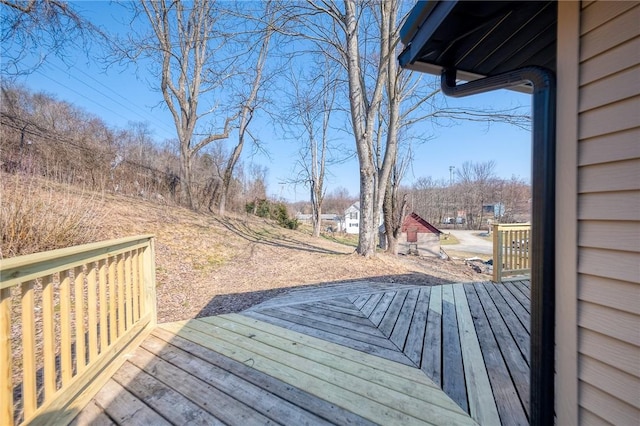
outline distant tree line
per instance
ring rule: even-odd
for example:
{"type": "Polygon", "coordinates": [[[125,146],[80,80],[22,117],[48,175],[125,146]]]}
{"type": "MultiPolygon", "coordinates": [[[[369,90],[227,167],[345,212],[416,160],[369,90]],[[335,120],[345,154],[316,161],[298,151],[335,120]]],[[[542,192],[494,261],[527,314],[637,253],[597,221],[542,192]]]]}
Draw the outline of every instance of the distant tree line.
{"type": "Polygon", "coordinates": [[[418,179],[410,188],[406,188],[404,192],[409,200],[410,208],[430,223],[439,226],[451,219],[456,226],[468,229],[486,229],[487,221],[506,223],[528,221],[530,216],[531,186],[517,176],[507,179],[496,177],[494,171],[495,165],[493,161],[478,163],[466,162],[456,170],[455,180],[435,180],[430,177],[418,179]]]}
{"type": "MultiPolygon", "coordinates": [[[[68,49],[82,48],[90,54],[93,42],[105,46],[105,63],[147,68],[150,87],[160,92],[175,127],[175,137],[160,147],[152,142],[148,128],[140,124],[124,130],[110,130],[99,120],[60,102],[44,102],[56,115],[55,119],[29,106],[39,95],[18,96],[20,89],[6,87],[2,96],[16,101],[2,107],[2,125],[10,139],[3,154],[3,167],[135,195],[164,197],[193,209],[205,208],[223,215],[228,210],[242,211],[246,204],[264,199],[264,168],[245,169],[240,160],[247,143],[263,150],[256,127],[258,114],[287,124],[282,125],[301,148],[295,181],[309,188],[315,235],[319,234],[321,213],[330,209],[325,203],[327,167],[352,155],[358,159],[360,212],[358,255],[375,256],[379,216],[384,215],[388,251],[395,252],[397,234],[410,197],[401,188],[404,172],[412,161],[411,144],[428,141],[429,136],[414,128],[416,123],[445,119],[509,123],[526,129],[531,121],[528,113],[516,107],[505,110],[450,108],[438,100],[437,79],[428,79],[399,68],[396,59],[401,50],[399,30],[412,5],[398,0],[373,1],[333,0],[238,2],[144,0],[113,5],[128,9],[131,30],[122,34],[107,34],[86,20],[67,2],[48,0],[26,2],[2,0],[0,7],[10,25],[2,30],[3,55],[9,59],[2,70],[9,75],[27,74],[40,66],[24,60],[35,53],[48,50],[63,60],[68,49]],[[337,132],[347,132],[354,140],[345,155],[336,136],[337,132]],[[286,70],[289,74],[282,85],[281,77],[286,70]],[[18,99],[28,99],[24,109],[18,99]]],[[[482,204],[497,196],[489,191],[493,182],[471,170],[473,188],[462,173],[456,183],[464,193],[437,208],[465,208],[468,226],[480,226],[483,218],[482,204]]]]}
{"type": "MultiPolygon", "coordinates": [[[[154,140],[151,128],[146,123],[130,123],[126,129],[112,129],[100,119],[70,104],[43,93],[34,93],[23,87],[4,84],[1,89],[0,120],[2,135],[0,142],[0,166],[3,172],[41,176],[66,184],[77,185],[92,190],[114,193],[179,204],[183,197],[180,173],[180,157],[171,140],[160,144],[154,140]]],[[[214,144],[194,157],[193,168],[193,203],[195,208],[204,209],[211,208],[221,184],[225,159],[220,146],[214,144]]],[[[247,202],[266,198],[266,168],[259,166],[246,167],[241,161],[233,175],[227,209],[242,213],[247,202]]]]}

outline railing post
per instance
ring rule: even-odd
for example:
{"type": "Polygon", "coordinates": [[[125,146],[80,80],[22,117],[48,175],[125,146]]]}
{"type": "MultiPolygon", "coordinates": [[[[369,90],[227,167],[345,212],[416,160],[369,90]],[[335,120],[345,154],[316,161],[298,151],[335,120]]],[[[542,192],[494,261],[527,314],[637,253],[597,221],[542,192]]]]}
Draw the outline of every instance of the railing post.
{"type": "Polygon", "coordinates": [[[157,323],[156,285],[155,274],[155,239],[150,237],[148,245],[145,249],[143,254],[144,262],[144,300],[145,312],[151,313],[151,325],[155,326],[157,323]]]}
{"type": "Polygon", "coordinates": [[[499,224],[493,224],[493,281],[499,283],[500,283],[502,278],[503,256],[503,237],[502,232],[499,224]]]}
{"type": "Polygon", "coordinates": [[[13,425],[13,395],[12,372],[11,343],[11,288],[1,288],[0,293],[0,387],[0,418],[0,424],[5,425],[13,425]]]}

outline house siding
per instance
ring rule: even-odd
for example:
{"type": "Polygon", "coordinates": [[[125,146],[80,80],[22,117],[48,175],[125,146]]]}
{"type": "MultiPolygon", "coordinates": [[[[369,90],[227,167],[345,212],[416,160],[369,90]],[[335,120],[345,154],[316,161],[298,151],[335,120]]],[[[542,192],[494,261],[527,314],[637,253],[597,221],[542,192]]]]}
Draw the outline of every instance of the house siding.
{"type": "Polygon", "coordinates": [[[577,171],[577,216],[578,230],[577,253],[577,340],[578,422],[585,424],[637,424],[640,417],[640,141],[640,2],[619,2],[598,1],[581,3],[580,24],[577,171]]]}

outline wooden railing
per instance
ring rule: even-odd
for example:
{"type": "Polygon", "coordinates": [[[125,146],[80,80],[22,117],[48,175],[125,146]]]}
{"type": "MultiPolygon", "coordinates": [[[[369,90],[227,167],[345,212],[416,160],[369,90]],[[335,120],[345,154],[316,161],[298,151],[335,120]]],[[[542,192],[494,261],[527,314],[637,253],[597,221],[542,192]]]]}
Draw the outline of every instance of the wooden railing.
{"type": "Polygon", "coordinates": [[[67,248],[2,260],[0,266],[0,426],[25,423],[38,424],[67,424],[124,360],[120,355],[141,341],[156,323],[155,276],[153,236],[145,235],[67,248]]]}
{"type": "Polygon", "coordinates": [[[493,224],[493,281],[500,282],[510,279],[515,279],[530,275],[530,248],[531,226],[520,224],[493,224]]]}

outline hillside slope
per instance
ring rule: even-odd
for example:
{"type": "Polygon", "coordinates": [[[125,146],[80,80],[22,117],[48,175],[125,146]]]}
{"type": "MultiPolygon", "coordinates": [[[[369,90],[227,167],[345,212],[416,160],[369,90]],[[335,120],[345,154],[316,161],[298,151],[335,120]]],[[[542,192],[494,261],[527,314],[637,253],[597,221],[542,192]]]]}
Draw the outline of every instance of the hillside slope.
{"type": "Polygon", "coordinates": [[[9,179],[4,174],[2,182],[3,205],[11,204],[13,197],[19,196],[45,200],[63,199],[70,208],[48,208],[49,213],[61,215],[70,214],[71,209],[81,208],[92,217],[92,239],[99,240],[139,234],[154,234],[156,238],[156,254],[158,321],[165,322],[241,310],[292,287],[361,279],[369,279],[430,285],[449,282],[472,281],[487,278],[473,272],[459,262],[391,256],[381,253],[374,259],[365,259],[355,254],[353,247],[320,238],[314,238],[307,232],[284,229],[272,222],[248,215],[237,215],[225,218],[191,211],[177,206],[109,194],[97,194],[46,182],[26,183],[21,180],[9,179]]]}

